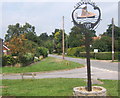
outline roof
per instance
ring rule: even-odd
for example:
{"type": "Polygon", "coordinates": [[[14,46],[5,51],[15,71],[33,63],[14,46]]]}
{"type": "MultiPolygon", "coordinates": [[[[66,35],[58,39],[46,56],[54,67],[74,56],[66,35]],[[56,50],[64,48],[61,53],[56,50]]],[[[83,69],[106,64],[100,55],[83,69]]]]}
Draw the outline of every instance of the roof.
{"type": "Polygon", "coordinates": [[[101,39],[100,35],[99,37],[92,37],[93,40],[101,39]]]}
{"type": "Polygon", "coordinates": [[[3,46],[5,49],[10,50],[7,46],[3,45],[3,46]]]}

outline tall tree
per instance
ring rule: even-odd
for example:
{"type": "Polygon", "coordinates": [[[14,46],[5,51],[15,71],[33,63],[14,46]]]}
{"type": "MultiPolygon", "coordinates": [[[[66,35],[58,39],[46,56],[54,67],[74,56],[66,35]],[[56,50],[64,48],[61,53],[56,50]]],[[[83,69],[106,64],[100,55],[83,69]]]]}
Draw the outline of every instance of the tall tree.
{"type": "MultiPolygon", "coordinates": [[[[53,48],[54,47],[55,52],[59,54],[62,53],[62,34],[63,32],[61,31],[63,30],[57,29],[56,28],[53,34],[54,38],[53,40],[54,44],[53,48]]],[[[66,45],[66,38],[65,40],[64,44],[65,42],[65,47],[66,45]]],[[[65,35],[64,36],[65,39],[66,37],[66,32],[65,34],[64,32],[65,35]]]]}
{"type": "Polygon", "coordinates": [[[71,31],[69,35],[68,44],[69,42],[69,47],[78,47],[82,45],[84,45],[84,35],[82,33],[81,29],[75,26],[71,29],[71,31]]]}
{"type": "Polygon", "coordinates": [[[31,33],[35,34],[35,27],[29,24],[30,23],[24,23],[26,24],[22,26],[18,23],[14,24],[16,25],[9,25],[8,27],[7,34],[5,36],[5,41],[10,41],[11,38],[15,36],[19,36],[21,34],[27,33],[25,34],[31,33]]]}
{"type": "MultiPolygon", "coordinates": [[[[120,27],[115,26],[114,32],[115,40],[120,40],[120,27]]],[[[112,24],[111,24],[109,25],[108,26],[108,27],[106,31],[107,32],[105,32],[102,34],[110,37],[112,37],[112,24]]]]}
{"type": "Polygon", "coordinates": [[[112,49],[112,42],[111,44],[112,40],[111,37],[108,36],[104,36],[100,39],[98,39],[93,42],[92,47],[94,49],[99,49],[100,52],[110,52],[112,49]]]}
{"type": "Polygon", "coordinates": [[[17,56],[24,55],[26,53],[35,53],[35,50],[37,46],[37,44],[33,42],[28,40],[25,38],[25,34],[21,34],[20,36],[16,36],[12,37],[11,41],[10,39],[8,46],[9,45],[11,52],[13,55],[19,55],[17,56]]]}

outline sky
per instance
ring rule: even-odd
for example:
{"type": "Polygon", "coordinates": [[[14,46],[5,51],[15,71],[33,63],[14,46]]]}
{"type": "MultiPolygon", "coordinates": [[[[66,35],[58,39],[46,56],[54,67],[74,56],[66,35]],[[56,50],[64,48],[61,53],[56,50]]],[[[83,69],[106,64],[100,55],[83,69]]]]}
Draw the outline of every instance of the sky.
{"type": "MultiPolygon", "coordinates": [[[[27,0],[23,2],[19,0],[10,0],[8,3],[8,0],[3,0],[5,1],[0,1],[0,28],[1,26],[0,31],[0,37],[4,39],[4,37],[7,31],[8,27],[8,25],[14,25],[17,23],[21,23],[19,24],[24,25],[26,22],[31,24],[31,25],[35,26],[35,30],[37,35],[39,36],[42,33],[46,32],[50,35],[56,29],[62,29],[62,18],[64,15],[65,19],[65,31],[68,35],[69,33],[71,28],[74,26],[72,22],[71,14],[74,8],[74,6],[81,0],[67,0],[65,3],[65,0],[56,1],[52,0],[48,1],[49,0],[37,0],[37,2],[31,0],[27,0]]],[[[100,7],[102,14],[102,19],[100,23],[100,24],[96,30],[96,34],[98,35],[104,33],[107,28],[110,23],[111,23],[111,19],[114,18],[115,20],[115,25],[118,25],[118,1],[116,0],[113,3],[112,1],[100,2],[99,0],[95,0],[99,2],[95,3],[100,7]]]]}

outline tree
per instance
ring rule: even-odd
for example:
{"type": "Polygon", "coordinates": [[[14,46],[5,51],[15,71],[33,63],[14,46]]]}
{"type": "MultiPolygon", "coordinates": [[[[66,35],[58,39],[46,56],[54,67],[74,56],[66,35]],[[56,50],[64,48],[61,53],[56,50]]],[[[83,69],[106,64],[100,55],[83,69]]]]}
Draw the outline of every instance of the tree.
{"type": "MultiPolygon", "coordinates": [[[[62,35],[63,31],[59,29],[55,29],[54,33],[53,34],[54,39],[53,40],[54,44],[53,48],[54,47],[55,52],[59,54],[62,53],[62,35]]],[[[64,35],[65,41],[65,43],[64,41],[66,47],[66,33],[64,33],[65,37],[64,35]]]]}
{"type": "MultiPolygon", "coordinates": [[[[115,34],[114,32],[115,40],[120,40],[120,27],[114,26],[114,30],[115,34]]],[[[108,30],[107,28],[106,32],[103,33],[103,35],[107,36],[112,37],[112,24],[108,25],[108,30]]]]}
{"type": "Polygon", "coordinates": [[[11,52],[13,55],[17,55],[18,56],[23,55],[27,53],[35,53],[37,45],[37,44],[33,42],[28,40],[25,38],[25,34],[21,34],[20,36],[13,36],[9,43],[9,45],[11,52]]]}
{"type": "Polygon", "coordinates": [[[29,24],[30,23],[24,23],[26,24],[22,26],[18,23],[14,24],[16,25],[9,25],[8,28],[6,36],[5,34],[5,39],[6,43],[7,41],[11,41],[9,40],[14,36],[20,36],[18,35],[23,34],[27,33],[25,34],[32,33],[35,35],[35,27],[29,24]]]}
{"type": "MultiPolygon", "coordinates": [[[[116,53],[118,51],[120,51],[120,27],[114,26],[114,31],[115,45],[115,49],[116,53]]],[[[105,32],[100,36],[108,36],[112,38],[112,24],[108,25],[108,30],[107,28],[106,32],[105,32]]],[[[112,41],[111,42],[112,44],[112,41]]]]}
{"type": "Polygon", "coordinates": [[[107,36],[104,36],[100,39],[98,39],[93,42],[92,47],[94,49],[99,49],[100,52],[108,52],[112,50],[112,42],[111,44],[112,40],[111,37],[107,36]]]}
{"type": "Polygon", "coordinates": [[[27,39],[34,42],[38,44],[39,42],[38,36],[34,33],[32,32],[28,32],[30,33],[26,33],[26,39],[27,39]]]}
{"type": "MultiPolygon", "coordinates": [[[[70,32],[68,41],[69,43],[69,47],[79,47],[85,45],[85,34],[83,33],[83,29],[79,28],[76,26],[75,26],[71,28],[71,32],[70,32]]],[[[95,33],[97,33],[93,30],[89,31],[90,32],[90,36],[92,40],[92,37],[96,36],[95,33]]]]}
{"type": "Polygon", "coordinates": [[[9,25],[8,27],[7,34],[5,36],[5,41],[9,41],[14,35],[17,36],[19,36],[21,33],[21,28],[19,23],[16,23],[16,25],[9,25]]]}
{"type": "Polygon", "coordinates": [[[42,40],[48,40],[48,36],[49,37],[47,33],[43,33],[38,37],[42,40]]]}

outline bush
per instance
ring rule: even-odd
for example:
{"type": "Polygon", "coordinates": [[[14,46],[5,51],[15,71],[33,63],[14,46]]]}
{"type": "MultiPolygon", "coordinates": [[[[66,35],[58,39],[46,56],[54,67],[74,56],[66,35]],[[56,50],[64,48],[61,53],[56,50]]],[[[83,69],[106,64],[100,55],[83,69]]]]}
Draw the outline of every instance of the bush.
{"type": "MultiPolygon", "coordinates": [[[[90,55],[91,58],[95,58],[101,60],[111,60],[112,58],[112,53],[110,52],[99,52],[97,53],[91,52],[90,55]]],[[[86,52],[81,52],[79,57],[86,57],[86,52]]],[[[118,60],[118,52],[116,52],[115,55],[115,59],[118,60]]]]}
{"type": "Polygon", "coordinates": [[[2,66],[11,66],[12,64],[12,66],[16,64],[18,61],[18,60],[14,58],[10,55],[3,55],[2,60],[2,66]]]}
{"type": "Polygon", "coordinates": [[[39,56],[43,56],[44,58],[48,56],[48,49],[43,47],[38,47],[37,50],[36,56],[39,57],[39,56]]]}
{"type": "Polygon", "coordinates": [[[85,51],[85,47],[76,47],[74,48],[69,48],[67,51],[67,55],[69,56],[73,56],[80,57],[80,52],[81,52],[85,51]]]}
{"type": "Polygon", "coordinates": [[[34,62],[34,55],[31,53],[26,53],[25,55],[21,56],[19,56],[19,59],[20,63],[24,66],[26,66],[34,62]]]}

